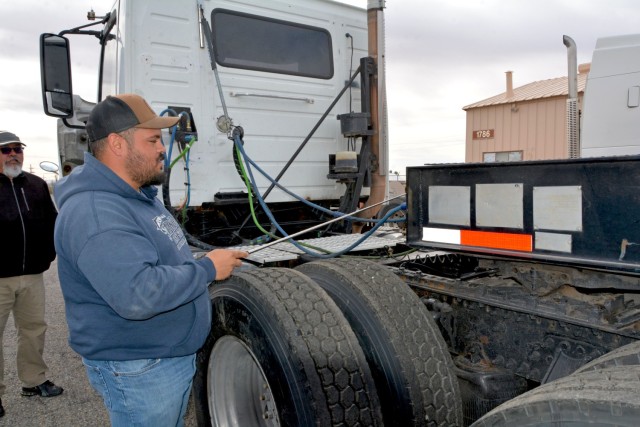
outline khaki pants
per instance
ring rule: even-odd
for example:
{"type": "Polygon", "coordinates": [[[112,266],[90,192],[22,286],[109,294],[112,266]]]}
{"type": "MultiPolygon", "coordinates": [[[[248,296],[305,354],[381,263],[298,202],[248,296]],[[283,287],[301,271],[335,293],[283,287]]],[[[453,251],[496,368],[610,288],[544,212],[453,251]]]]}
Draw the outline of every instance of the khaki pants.
{"type": "MultiPolygon", "coordinates": [[[[4,337],[4,331],[10,312],[13,311],[14,320],[17,332],[17,374],[24,387],[33,387],[46,381],[47,367],[42,357],[44,349],[45,335],[47,325],[44,319],[45,309],[45,294],[43,274],[36,274],[4,278],[0,278],[0,338],[4,337]]],[[[6,387],[4,383],[4,358],[2,342],[0,340],[0,396],[3,395],[6,387]]]]}

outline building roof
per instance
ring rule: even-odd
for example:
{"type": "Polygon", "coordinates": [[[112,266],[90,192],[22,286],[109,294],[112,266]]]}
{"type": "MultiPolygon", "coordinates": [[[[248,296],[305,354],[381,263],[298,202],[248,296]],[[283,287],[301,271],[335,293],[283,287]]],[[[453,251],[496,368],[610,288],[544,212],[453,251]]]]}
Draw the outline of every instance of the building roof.
{"type": "MultiPolygon", "coordinates": [[[[513,89],[513,96],[507,98],[507,92],[495,96],[463,107],[464,110],[495,105],[508,104],[517,102],[530,101],[545,98],[568,95],[568,77],[567,76],[545,80],[537,81],[513,89]]],[[[577,81],[577,88],[579,93],[584,91],[588,74],[586,73],[579,73],[577,81]]]]}

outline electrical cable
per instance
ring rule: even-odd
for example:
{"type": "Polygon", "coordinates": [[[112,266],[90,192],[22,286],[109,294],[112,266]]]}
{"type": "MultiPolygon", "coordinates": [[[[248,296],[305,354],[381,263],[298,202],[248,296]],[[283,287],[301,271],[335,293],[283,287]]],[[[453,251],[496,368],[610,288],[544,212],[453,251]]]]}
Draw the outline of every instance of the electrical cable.
{"type": "MultiPolygon", "coordinates": [[[[175,210],[171,204],[170,195],[170,190],[169,186],[171,174],[171,166],[170,161],[172,148],[175,141],[177,125],[174,125],[171,129],[171,137],[169,143],[168,155],[165,158],[165,171],[166,175],[165,180],[162,185],[162,191],[163,203],[165,207],[171,214],[175,216],[175,210]]],[[[183,223],[179,223],[188,244],[199,249],[209,251],[217,248],[196,238],[187,231],[183,223]]],[[[162,116],[168,113],[173,113],[173,116],[177,116],[176,112],[171,109],[165,109],[159,114],[162,116]]],[[[188,206],[188,201],[184,206],[183,210],[185,213],[188,206]]],[[[195,142],[196,138],[192,138],[191,145],[195,142]]],[[[178,158],[184,154],[182,153],[178,158]]],[[[189,150],[191,147],[189,144],[189,150]]]]}
{"type": "MultiPolygon", "coordinates": [[[[242,157],[266,178],[276,186],[287,194],[306,205],[323,212],[334,217],[342,216],[345,213],[333,211],[324,207],[311,202],[300,196],[292,192],[270,176],[254,161],[248,156],[239,137],[237,135],[234,140],[236,146],[240,152],[242,157]]],[[[370,222],[377,223],[382,221],[380,219],[366,218],[350,216],[344,219],[356,222],[370,222]]],[[[385,222],[405,222],[407,219],[394,219],[385,222]]]]}
{"type": "MultiPolygon", "coordinates": [[[[301,250],[306,254],[316,258],[327,259],[336,257],[344,254],[354,249],[373,234],[387,219],[401,209],[406,208],[406,204],[403,203],[389,211],[382,219],[360,238],[347,247],[339,251],[328,254],[313,252],[306,248],[298,242],[294,240],[289,240],[295,247],[301,250]]],[[[260,193],[255,194],[264,212],[278,231],[286,237],[288,235],[277,222],[260,193]]],[[[234,135],[234,142],[241,153],[246,162],[249,159],[243,149],[239,135],[234,135]]],[[[245,167],[251,183],[254,188],[258,188],[252,170],[248,163],[245,167]]],[[[248,161],[252,164],[255,165],[252,161],[248,161]]]]}
{"type": "MultiPolygon", "coordinates": [[[[258,219],[255,210],[253,202],[253,193],[258,192],[257,188],[254,188],[250,181],[243,163],[239,159],[243,157],[238,147],[234,145],[234,146],[238,161],[236,165],[240,174],[244,181],[248,192],[248,198],[250,209],[251,218],[258,229],[264,233],[268,239],[273,238],[277,240],[278,236],[263,228],[258,219]]],[[[300,243],[306,247],[327,253],[331,252],[315,246],[313,246],[308,244],[300,243]]]]}

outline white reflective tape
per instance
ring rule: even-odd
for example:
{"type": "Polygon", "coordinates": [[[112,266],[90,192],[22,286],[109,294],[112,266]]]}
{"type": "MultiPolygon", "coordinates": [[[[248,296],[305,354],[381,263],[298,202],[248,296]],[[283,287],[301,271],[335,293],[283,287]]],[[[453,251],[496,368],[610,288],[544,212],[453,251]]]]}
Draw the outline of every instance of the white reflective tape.
{"type": "Polygon", "coordinates": [[[444,229],[437,228],[423,227],[422,241],[426,241],[459,245],[461,242],[461,235],[460,230],[444,229]]]}
{"type": "Polygon", "coordinates": [[[569,234],[563,234],[543,232],[535,232],[535,247],[536,249],[570,253],[572,252],[572,236],[569,234]]]}

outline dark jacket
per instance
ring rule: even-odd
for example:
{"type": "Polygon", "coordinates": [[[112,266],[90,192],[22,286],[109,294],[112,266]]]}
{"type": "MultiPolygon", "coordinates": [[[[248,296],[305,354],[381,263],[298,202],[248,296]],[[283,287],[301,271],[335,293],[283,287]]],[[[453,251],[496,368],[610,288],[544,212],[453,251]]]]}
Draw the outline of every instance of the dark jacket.
{"type": "Polygon", "coordinates": [[[10,277],[31,274],[38,274],[46,271],[56,256],[53,241],[53,233],[57,212],[50,195],[46,181],[30,173],[23,172],[12,180],[0,172],[0,227],[3,242],[0,246],[0,277],[10,277]]]}
{"type": "Polygon", "coordinates": [[[55,243],[58,255],[58,272],[65,303],[70,346],[85,358],[99,360],[124,360],[177,357],[195,353],[205,341],[211,325],[211,304],[208,294],[208,285],[215,277],[215,267],[209,258],[194,259],[179,224],[156,197],[157,188],[144,186],[139,193],[93,156],[86,153],[84,163],[56,184],[54,193],[60,212],[55,231],[55,243]]]}

